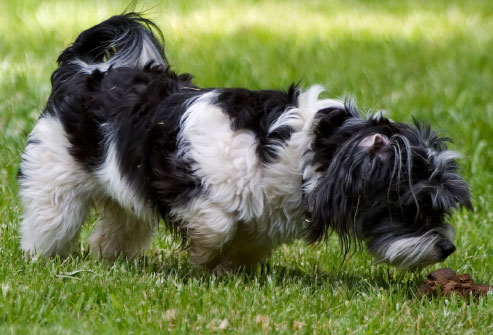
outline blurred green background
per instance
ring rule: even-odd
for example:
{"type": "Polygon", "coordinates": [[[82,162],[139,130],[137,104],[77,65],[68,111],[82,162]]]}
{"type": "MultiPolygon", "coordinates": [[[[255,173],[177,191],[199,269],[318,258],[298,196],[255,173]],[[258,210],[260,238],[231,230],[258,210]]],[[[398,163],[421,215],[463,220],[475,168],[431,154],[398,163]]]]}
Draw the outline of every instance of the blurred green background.
{"type": "MultiPolygon", "coordinates": [[[[493,333],[493,296],[469,302],[456,297],[429,300],[415,296],[414,291],[427,272],[407,273],[376,264],[364,251],[354,254],[343,263],[337,238],[316,247],[306,247],[302,242],[280,248],[266,266],[260,267],[256,274],[234,273],[220,278],[194,269],[163,229],[144,257],[107,264],[88,257],[83,239],[78,252],[66,260],[29,260],[19,251],[18,226],[22,211],[19,206],[15,176],[26,138],[43,107],[50,92],[50,75],[55,68],[57,55],[73,41],[79,32],[125,9],[128,1],[2,1],[0,8],[0,333],[85,333],[229,333],[324,334],[439,333],[444,334],[493,333]]],[[[135,5],[162,28],[165,37],[167,56],[174,70],[194,74],[196,84],[209,87],[286,88],[293,82],[300,82],[303,88],[319,83],[326,87],[326,96],[337,98],[353,96],[363,110],[385,109],[393,120],[408,122],[413,117],[427,121],[455,141],[452,148],[462,154],[463,174],[472,186],[474,212],[459,211],[450,219],[457,231],[457,250],[442,266],[469,273],[479,282],[492,284],[493,254],[493,1],[260,1],[140,1],[135,5]]]]}

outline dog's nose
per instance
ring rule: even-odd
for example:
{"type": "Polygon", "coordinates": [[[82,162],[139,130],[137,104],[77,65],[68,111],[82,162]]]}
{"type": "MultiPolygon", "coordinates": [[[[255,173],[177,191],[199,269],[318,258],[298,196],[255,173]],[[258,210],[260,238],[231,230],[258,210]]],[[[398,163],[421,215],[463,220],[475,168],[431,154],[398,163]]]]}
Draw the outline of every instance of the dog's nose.
{"type": "Polygon", "coordinates": [[[454,244],[450,242],[447,241],[440,245],[440,249],[442,254],[442,256],[444,259],[446,258],[456,250],[456,248],[454,244]]]}

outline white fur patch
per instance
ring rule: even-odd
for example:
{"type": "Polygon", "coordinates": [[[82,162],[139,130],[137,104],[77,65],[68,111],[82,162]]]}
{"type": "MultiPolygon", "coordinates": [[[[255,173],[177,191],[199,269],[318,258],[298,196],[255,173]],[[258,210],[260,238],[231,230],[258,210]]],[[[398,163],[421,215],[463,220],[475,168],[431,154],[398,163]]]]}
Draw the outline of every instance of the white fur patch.
{"type": "Polygon", "coordinates": [[[181,219],[187,227],[196,231],[208,231],[207,236],[218,235],[217,245],[221,245],[232,238],[231,234],[235,231],[234,222],[230,217],[235,213],[234,219],[248,221],[262,214],[264,202],[260,184],[262,173],[255,150],[256,146],[255,135],[248,131],[232,131],[229,117],[214,102],[218,93],[213,91],[202,95],[191,102],[181,121],[181,130],[179,135],[180,149],[178,155],[194,161],[192,168],[197,176],[201,178],[203,186],[206,190],[207,196],[194,199],[183,210],[175,209],[173,214],[181,219]],[[189,211],[195,214],[190,216],[189,211]]]}
{"type": "Polygon", "coordinates": [[[122,208],[132,213],[142,220],[158,223],[159,221],[157,212],[152,203],[146,201],[141,195],[137,193],[135,189],[122,175],[120,170],[116,148],[112,140],[110,134],[104,163],[98,169],[95,174],[98,181],[102,186],[101,191],[107,196],[119,203],[122,208]]]}
{"type": "Polygon", "coordinates": [[[439,236],[429,233],[418,237],[412,237],[399,239],[389,245],[384,257],[385,261],[391,264],[394,264],[401,268],[408,268],[418,264],[428,263],[432,263],[439,260],[436,249],[436,244],[439,240],[439,236]]]}
{"type": "Polygon", "coordinates": [[[412,268],[416,266],[423,266],[433,264],[442,260],[441,256],[437,248],[439,243],[445,239],[453,242],[454,236],[454,231],[451,225],[447,225],[446,229],[437,229],[428,231],[427,233],[417,237],[405,237],[394,240],[389,244],[383,244],[380,248],[373,252],[376,256],[379,262],[385,262],[403,269],[412,268]]]}
{"type": "Polygon", "coordinates": [[[29,137],[31,143],[27,145],[26,150],[22,157],[21,169],[22,175],[19,181],[19,191],[24,210],[24,214],[21,226],[21,241],[22,249],[33,254],[43,254],[49,256],[56,254],[65,254],[71,242],[78,234],[81,225],[88,211],[89,193],[94,184],[91,178],[87,173],[72,157],[68,151],[70,146],[60,121],[50,116],[43,116],[38,122],[29,137]]]}

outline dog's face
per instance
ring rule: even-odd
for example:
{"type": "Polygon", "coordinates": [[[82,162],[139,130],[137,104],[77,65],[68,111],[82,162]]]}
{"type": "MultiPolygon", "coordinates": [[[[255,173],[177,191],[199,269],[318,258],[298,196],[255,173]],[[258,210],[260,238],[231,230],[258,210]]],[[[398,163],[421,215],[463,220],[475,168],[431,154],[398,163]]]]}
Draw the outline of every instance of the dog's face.
{"type": "MultiPolygon", "coordinates": [[[[453,229],[445,220],[453,209],[462,206],[471,207],[468,184],[457,174],[456,153],[446,150],[447,139],[438,137],[429,127],[396,123],[382,117],[374,117],[367,120],[358,117],[339,120],[339,126],[330,130],[330,135],[323,137],[324,129],[318,129],[318,136],[315,142],[315,150],[325,145],[331,147],[331,151],[324,151],[331,156],[326,164],[321,166],[322,174],[308,198],[315,239],[326,229],[337,231],[346,247],[353,239],[362,240],[378,262],[385,262],[401,268],[412,268],[421,267],[444,260],[455,250],[453,229]]],[[[322,117],[319,127],[325,122],[322,117]]],[[[323,152],[317,155],[323,157],[323,152]]]]}

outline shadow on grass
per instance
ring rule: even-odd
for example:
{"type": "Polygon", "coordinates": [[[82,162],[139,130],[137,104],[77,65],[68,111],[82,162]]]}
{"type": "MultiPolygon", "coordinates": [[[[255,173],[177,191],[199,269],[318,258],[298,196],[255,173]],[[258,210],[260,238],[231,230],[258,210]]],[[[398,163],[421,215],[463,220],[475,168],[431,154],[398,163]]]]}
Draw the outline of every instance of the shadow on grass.
{"type": "Polygon", "coordinates": [[[218,285],[227,286],[231,284],[249,286],[253,285],[263,287],[272,286],[283,287],[296,286],[316,292],[321,290],[334,292],[343,290],[350,296],[373,292],[381,290],[398,293],[409,298],[415,297],[415,291],[425,276],[420,272],[406,272],[383,266],[377,266],[369,268],[361,274],[353,269],[322,269],[318,267],[307,270],[300,268],[269,262],[258,266],[255,270],[249,271],[242,269],[218,275],[209,270],[203,270],[191,264],[182,252],[167,254],[164,258],[160,255],[154,257],[144,256],[130,260],[120,259],[115,262],[137,275],[158,274],[166,279],[185,284],[193,282],[205,287],[218,285]]]}

